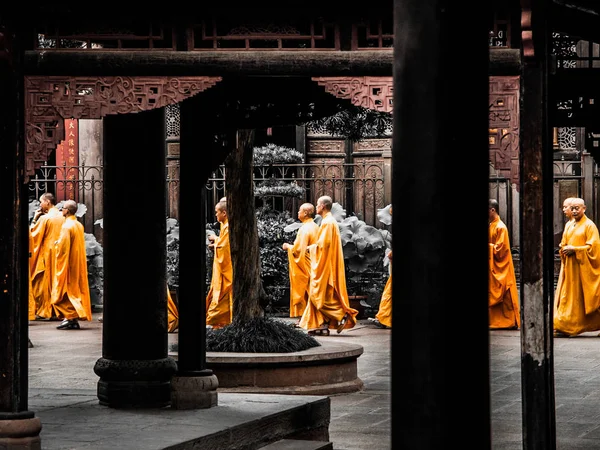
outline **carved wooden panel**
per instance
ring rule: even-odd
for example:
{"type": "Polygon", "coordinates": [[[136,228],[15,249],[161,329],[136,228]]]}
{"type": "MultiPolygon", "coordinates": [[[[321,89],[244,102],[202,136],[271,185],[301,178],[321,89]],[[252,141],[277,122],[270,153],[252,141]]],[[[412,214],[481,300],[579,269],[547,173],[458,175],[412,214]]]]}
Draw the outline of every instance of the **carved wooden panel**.
{"type": "Polygon", "coordinates": [[[312,80],[325,88],[325,91],[341,99],[349,99],[353,105],[384,112],[392,113],[393,107],[393,77],[370,77],[313,77],[312,80]]]}
{"type": "Polygon", "coordinates": [[[330,139],[326,140],[309,140],[309,153],[314,153],[314,156],[319,156],[323,154],[328,154],[332,153],[341,155],[339,157],[345,157],[345,141],[342,139],[330,139]]]}
{"type": "Polygon", "coordinates": [[[490,164],[497,176],[509,178],[518,188],[519,174],[519,95],[520,84],[518,76],[490,76],[489,81],[489,150],[490,164]]]}
{"type": "Polygon", "coordinates": [[[355,157],[361,155],[375,155],[380,157],[384,151],[391,151],[392,139],[390,138],[377,138],[373,139],[366,139],[356,142],[354,146],[355,157]]]}
{"type": "Polygon", "coordinates": [[[58,143],[64,138],[63,119],[67,118],[84,119],[99,119],[109,114],[123,114],[144,111],[162,107],[182,101],[215,85],[222,77],[62,77],[30,76],[25,78],[25,124],[26,176],[30,176],[45,162],[58,143]]]}

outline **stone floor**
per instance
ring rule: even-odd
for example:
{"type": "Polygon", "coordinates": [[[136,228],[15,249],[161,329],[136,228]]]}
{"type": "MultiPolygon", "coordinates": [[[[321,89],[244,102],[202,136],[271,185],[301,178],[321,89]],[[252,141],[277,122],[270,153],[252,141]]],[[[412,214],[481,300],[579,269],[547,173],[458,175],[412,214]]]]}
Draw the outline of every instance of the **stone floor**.
{"type": "MultiPolygon", "coordinates": [[[[237,426],[263,418],[265,414],[276,414],[317,403],[326,398],[330,400],[329,438],[335,450],[391,450],[391,330],[378,329],[363,319],[352,329],[326,337],[316,337],[337,342],[358,343],[364,347],[364,352],[358,359],[358,374],[364,383],[364,389],[359,392],[322,396],[253,394],[230,394],[219,390],[219,407],[194,413],[182,411],[170,416],[160,411],[125,412],[98,405],[96,394],[98,378],[93,371],[93,366],[102,353],[102,325],[97,319],[100,314],[95,313],[93,322],[81,322],[82,330],[56,330],[56,322],[30,322],[29,333],[34,346],[29,351],[29,407],[42,421],[42,448],[50,450],[67,449],[117,449],[115,442],[128,450],[155,448],[172,448],[173,443],[189,434],[194,423],[203,423],[200,428],[197,424],[198,435],[229,426],[233,435],[237,426]]],[[[169,335],[169,342],[175,342],[178,336],[174,333],[169,335]]]]}

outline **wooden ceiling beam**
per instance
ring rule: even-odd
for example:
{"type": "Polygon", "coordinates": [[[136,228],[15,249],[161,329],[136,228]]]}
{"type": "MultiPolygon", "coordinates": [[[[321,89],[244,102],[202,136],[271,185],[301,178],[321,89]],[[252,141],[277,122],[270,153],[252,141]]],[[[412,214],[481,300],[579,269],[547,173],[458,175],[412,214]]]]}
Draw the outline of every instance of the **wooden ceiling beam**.
{"type": "MultiPolygon", "coordinates": [[[[273,76],[392,76],[393,50],[357,51],[216,51],[180,52],[168,51],[103,51],[99,50],[73,51],[38,50],[25,52],[25,75],[69,76],[273,76]]],[[[490,49],[490,75],[517,74],[520,70],[520,52],[516,49],[490,49]]]]}
{"type": "Polygon", "coordinates": [[[194,51],[104,51],[98,50],[76,51],[62,51],[43,50],[25,52],[25,75],[112,76],[265,76],[269,75],[284,76],[392,76],[393,54],[392,50],[362,51],[194,51]]]}

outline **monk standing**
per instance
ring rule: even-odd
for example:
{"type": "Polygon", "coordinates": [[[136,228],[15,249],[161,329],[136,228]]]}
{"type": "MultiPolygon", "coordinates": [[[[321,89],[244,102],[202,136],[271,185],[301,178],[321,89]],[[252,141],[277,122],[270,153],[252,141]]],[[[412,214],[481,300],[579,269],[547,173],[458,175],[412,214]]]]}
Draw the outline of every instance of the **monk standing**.
{"type": "Polygon", "coordinates": [[[51,304],[52,286],[54,278],[55,254],[54,244],[59,237],[65,219],[61,213],[55,205],[55,196],[51,193],[45,193],[40,196],[40,208],[35,212],[30,229],[31,233],[31,249],[30,266],[31,288],[35,304],[35,311],[29,315],[39,319],[51,319],[53,311],[51,304]]]}
{"type": "Polygon", "coordinates": [[[571,210],[573,221],[569,227],[565,229],[565,234],[560,251],[561,262],[563,266],[563,275],[559,290],[556,294],[556,304],[554,320],[555,337],[573,336],[586,332],[600,330],[600,237],[597,227],[592,220],[585,215],[586,207],[584,199],[576,198],[571,202],[571,210]]]}
{"type": "Polygon", "coordinates": [[[79,320],[92,321],[91,303],[88,280],[87,264],[84,229],[83,225],[76,218],[77,204],[72,200],[66,200],[63,205],[62,213],[65,218],[59,237],[55,245],[56,256],[55,275],[52,293],[52,305],[56,316],[65,320],[56,328],[67,330],[80,329],[79,320]]]}
{"type": "Polygon", "coordinates": [[[331,213],[332,199],[328,196],[323,196],[318,199],[316,209],[322,218],[316,243],[308,246],[311,262],[311,274],[309,302],[300,321],[300,327],[308,330],[308,334],[315,335],[329,335],[329,328],[335,328],[339,334],[345,328],[355,327],[358,311],[350,307],[346,288],[345,269],[341,238],[338,224],[331,213]]]}
{"type": "Polygon", "coordinates": [[[489,199],[489,287],[488,291],[489,301],[489,328],[494,329],[511,329],[520,327],[520,315],[517,285],[507,227],[498,215],[499,203],[494,199],[489,199]]]}
{"type": "Polygon", "coordinates": [[[298,218],[302,223],[301,227],[299,228],[293,245],[286,243],[283,244],[282,249],[287,251],[290,283],[290,304],[289,317],[301,317],[306,307],[309,295],[310,279],[310,256],[306,247],[315,243],[317,238],[319,227],[314,221],[315,213],[315,207],[310,203],[303,203],[298,210],[298,218]]]}
{"type": "Polygon", "coordinates": [[[232,319],[233,305],[233,272],[230,252],[229,233],[229,228],[227,212],[227,205],[226,201],[220,201],[215,206],[215,215],[220,224],[220,231],[219,236],[209,236],[212,242],[209,246],[214,252],[211,285],[206,300],[207,313],[206,320],[206,324],[214,328],[221,328],[231,323],[232,319]]]}

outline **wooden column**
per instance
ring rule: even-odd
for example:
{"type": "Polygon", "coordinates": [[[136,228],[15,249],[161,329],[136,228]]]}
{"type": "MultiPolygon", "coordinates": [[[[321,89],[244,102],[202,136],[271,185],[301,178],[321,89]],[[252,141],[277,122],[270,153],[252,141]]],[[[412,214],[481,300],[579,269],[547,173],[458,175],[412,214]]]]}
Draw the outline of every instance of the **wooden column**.
{"type": "Polygon", "coordinates": [[[205,186],[211,168],[207,161],[214,149],[215,128],[210,119],[212,109],[203,104],[201,96],[184,100],[180,105],[180,180],[179,203],[180,228],[178,305],[179,311],[178,354],[178,371],[173,380],[174,389],[172,399],[172,407],[179,409],[209,408],[218,404],[218,381],[212,370],[206,368],[206,289],[205,282],[207,273],[206,262],[206,227],[203,203],[206,199],[205,186]]]}
{"type": "Polygon", "coordinates": [[[392,348],[394,362],[400,369],[392,371],[394,390],[399,400],[394,408],[394,423],[392,440],[397,448],[427,450],[446,448],[451,443],[469,442],[476,449],[490,449],[489,329],[487,297],[488,267],[488,54],[487,31],[488,3],[440,2],[436,0],[394,0],[394,66],[393,191],[394,218],[392,226],[394,258],[392,268],[396,294],[394,301],[395,318],[392,348]],[[460,70],[456,70],[456,44],[469,42],[469,57],[462,60],[460,70]],[[465,173],[464,161],[457,153],[469,158],[469,175],[460,182],[460,175],[465,173]],[[460,102],[460,114],[456,109],[460,102]]]}
{"type": "Polygon", "coordinates": [[[550,5],[546,0],[523,1],[523,47],[522,102],[520,130],[521,155],[520,174],[520,205],[522,229],[521,240],[521,333],[522,353],[521,357],[523,430],[523,449],[556,449],[554,399],[553,344],[553,248],[553,180],[552,131],[548,118],[548,105],[549,27],[545,14],[550,5]]]}
{"type": "Polygon", "coordinates": [[[0,19],[0,207],[3,212],[0,216],[0,338],[2,344],[0,355],[0,448],[41,449],[41,422],[28,407],[28,257],[27,190],[24,184],[24,138],[22,124],[24,114],[21,35],[5,26],[0,19]]]}
{"type": "Polygon", "coordinates": [[[164,108],[122,115],[109,115],[104,118],[103,152],[104,168],[104,223],[103,231],[104,253],[104,288],[102,357],[96,363],[94,370],[99,377],[98,396],[101,404],[112,407],[162,407],[170,404],[171,377],[176,371],[176,362],[167,356],[166,206],[166,186],[164,108]]]}

